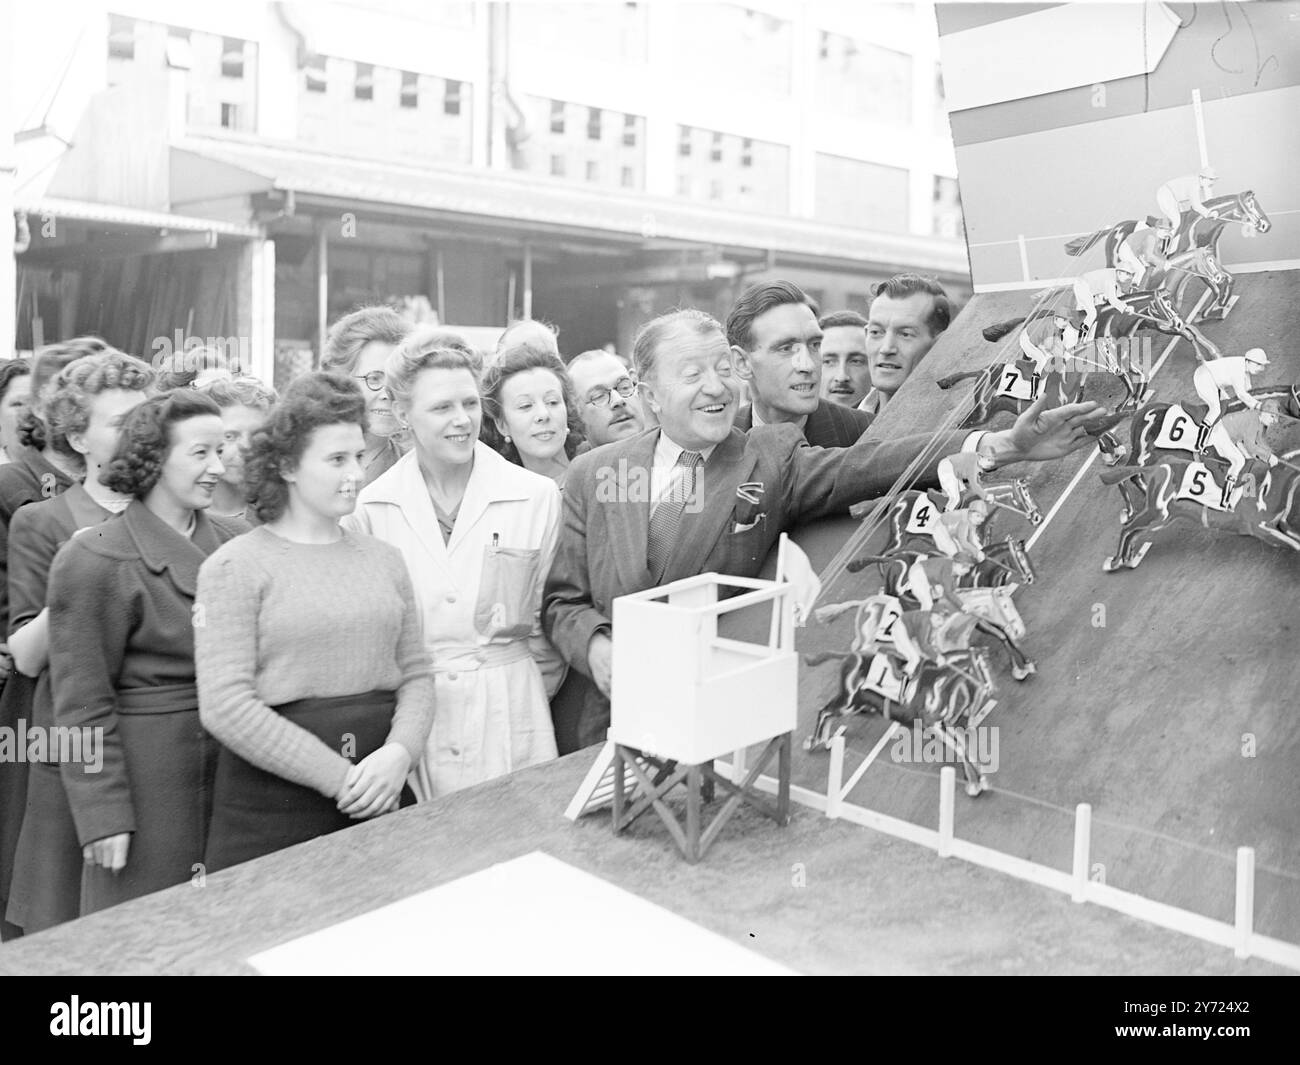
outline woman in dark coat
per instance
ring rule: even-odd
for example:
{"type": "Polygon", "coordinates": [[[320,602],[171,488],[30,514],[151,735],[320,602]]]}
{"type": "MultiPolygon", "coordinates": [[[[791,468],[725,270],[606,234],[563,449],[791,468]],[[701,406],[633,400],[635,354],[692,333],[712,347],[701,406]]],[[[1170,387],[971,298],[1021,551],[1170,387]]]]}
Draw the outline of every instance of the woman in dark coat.
{"type": "MultiPolygon", "coordinates": [[[[10,645],[18,676],[36,679],[28,723],[44,733],[54,724],[48,670],[49,635],[46,596],[49,569],[58,550],[78,529],[99,523],[124,509],[131,499],[102,486],[99,475],[117,450],[123,416],[145,400],[154,375],[146,363],[118,351],[83,357],[64,368],[45,390],[39,412],[52,453],[84,462],[86,477],[58,497],[26,505],[14,515],[9,531],[10,645]]],[[[46,747],[43,761],[30,760],[22,826],[15,852],[7,919],[30,934],[74,918],[79,914],[82,855],[61,777],[57,750],[46,747]]]]}
{"type": "Polygon", "coordinates": [[[121,445],[102,480],[107,487],[135,496],[121,516],[68,541],[55,560],[49,581],[51,672],[55,725],[86,730],[82,761],[64,760],[61,769],[86,866],[82,882],[82,915],[188,880],[202,861],[211,809],[211,791],[216,745],[200,726],[195,681],[193,629],[204,620],[194,608],[199,565],[222,544],[248,528],[239,518],[211,519],[205,514],[223,470],[219,457],[224,428],[216,403],[192,390],[180,390],[148,400],[130,412],[123,423],[121,445]]]}
{"type": "MultiPolygon", "coordinates": [[[[84,356],[112,350],[100,338],[84,337],[40,349],[32,363],[31,386],[32,407],[25,412],[18,425],[19,444],[6,452],[9,461],[0,466],[0,631],[7,637],[10,631],[8,604],[8,532],[13,515],[25,504],[60,496],[81,473],[79,459],[60,454],[48,445],[44,425],[34,408],[46,384],[67,365],[84,356]]],[[[7,907],[13,873],[13,860],[24,815],[29,766],[26,760],[0,763],[0,917],[7,907]]],[[[29,714],[35,690],[35,679],[16,672],[9,676],[0,695],[0,727],[17,729],[18,722],[29,714]]],[[[0,939],[7,940],[21,934],[21,930],[6,920],[0,922],[0,939]]],[[[1,666],[7,674],[10,666],[6,642],[1,666]]]]}

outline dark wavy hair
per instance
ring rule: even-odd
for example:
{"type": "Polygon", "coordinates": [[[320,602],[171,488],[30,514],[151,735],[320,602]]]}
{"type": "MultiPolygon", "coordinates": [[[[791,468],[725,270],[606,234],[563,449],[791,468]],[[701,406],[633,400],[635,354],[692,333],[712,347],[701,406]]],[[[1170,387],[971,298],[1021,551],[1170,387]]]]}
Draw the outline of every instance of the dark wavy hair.
{"type": "Polygon", "coordinates": [[[951,321],[951,304],[945,291],[935,278],[903,272],[875,285],[871,292],[877,297],[884,295],[896,300],[903,300],[915,294],[927,294],[934,297],[933,305],[925,323],[933,336],[937,336],[948,328],[951,321]]]}
{"type": "Polygon", "coordinates": [[[816,304],[798,285],[786,280],[774,280],[751,285],[741,294],[727,316],[725,330],[728,344],[749,352],[754,350],[755,340],[752,327],[755,320],[773,308],[789,304],[803,304],[811,309],[815,318],[820,314],[816,304]]]}
{"type": "Polygon", "coordinates": [[[356,424],[365,432],[368,427],[365,399],[356,383],[346,375],[325,371],[316,371],[299,376],[286,389],[280,401],[260,428],[252,434],[244,465],[244,496],[262,523],[274,521],[284,513],[289,500],[289,487],[281,474],[296,468],[314,432],[321,427],[344,423],[356,424]]]}
{"type": "Polygon", "coordinates": [[[100,476],[101,483],[111,489],[143,500],[159,481],[163,467],[174,444],[173,426],[196,417],[209,416],[220,417],[220,411],[214,401],[192,389],[179,389],[150,398],[132,409],[123,420],[120,443],[113,459],[100,476]]]}
{"type": "Polygon", "coordinates": [[[84,356],[65,366],[45,388],[38,409],[39,416],[44,425],[49,448],[69,458],[80,460],[83,456],[70,445],[69,435],[85,431],[89,424],[91,406],[96,395],[111,389],[147,392],[155,381],[155,374],[144,361],[117,351],[109,350],[96,355],[84,356]]]}
{"type": "Polygon", "coordinates": [[[497,426],[497,420],[504,420],[501,398],[505,383],[516,374],[534,369],[544,369],[554,374],[559,381],[565,406],[568,430],[564,445],[565,454],[571,459],[586,438],[573,383],[563,363],[552,353],[526,343],[506,347],[496,358],[483,377],[481,392],[484,416],[480,432],[481,439],[508,460],[517,465],[524,465],[514,441],[506,441],[497,426]]]}
{"type": "Polygon", "coordinates": [[[0,404],[6,398],[8,389],[15,379],[32,374],[32,367],[28,360],[21,358],[13,358],[0,363],[0,404]]]}
{"type": "Polygon", "coordinates": [[[32,401],[18,425],[18,438],[21,445],[43,452],[47,445],[45,426],[37,412],[41,404],[42,393],[49,382],[66,366],[82,357],[116,350],[99,337],[84,336],[42,347],[35,355],[32,362],[32,401]]]}

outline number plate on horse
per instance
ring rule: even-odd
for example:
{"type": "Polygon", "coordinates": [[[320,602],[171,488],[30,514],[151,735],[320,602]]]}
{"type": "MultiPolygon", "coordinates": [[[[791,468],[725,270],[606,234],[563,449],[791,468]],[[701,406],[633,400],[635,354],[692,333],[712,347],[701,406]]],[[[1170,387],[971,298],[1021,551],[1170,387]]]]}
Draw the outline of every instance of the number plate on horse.
{"type": "Polygon", "coordinates": [[[1221,506],[1222,486],[1216,482],[1212,472],[1202,463],[1194,462],[1189,464],[1184,474],[1175,498],[1195,502],[1217,511],[1226,512],[1231,510],[1231,504],[1235,502],[1240,490],[1235,491],[1228,507],[1221,506]]]}
{"type": "Polygon", "coordinates": [[[863,687],[894,701],[901,701],[902,691],[902,677],[895,671],[889,656],[877,655],[872,656],[866,675],[861,682],[863,687]]]}
{"type": "Polygon", "coordinates": [[[1032,380],[1025,377],[1019,368],[1013,365],[1008,365],[1003,367],[999,381],[996,394],[1020,400],[1028,400],[1032,398],[1032,380]]]}
{"type": "Polygon", "coordinates": [[[913,504],[906,527],[908,533],[928,535],[933,537],[933,531],[939,523],[939,510],[924,491],[913,504]]]}
{"type": "Polygon", "coordinates": [[[1158,448],[1183,450],[1193,452],[1200,426],[1179,404],[1173,404],[1166,410],[1153,445],[1158,448]]]}

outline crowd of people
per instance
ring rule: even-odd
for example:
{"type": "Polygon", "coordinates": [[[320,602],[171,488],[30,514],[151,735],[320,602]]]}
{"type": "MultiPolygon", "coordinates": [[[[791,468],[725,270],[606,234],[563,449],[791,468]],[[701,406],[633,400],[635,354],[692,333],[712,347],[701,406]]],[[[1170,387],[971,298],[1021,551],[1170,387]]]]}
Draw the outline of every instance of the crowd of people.
{"type": "Polygon", "coordinates": [[[948,300],[934,281],[906,274],[880,285],[866,319],[848,310],[825,315],[791,282],[762,282],[743,292],[724,323],[699,310],[672,311],[643,326],[629,362],[605,349],[562,358],[554,329],[533,320],[513,324],[487,359],[448,328],[413,327],[386,306],[357,309],[331,327],[318,370],[294,379],[281,394],[235,368],[160,370],[95,338],[77,338],[0,367],[0,610],[7,636],[0,727],[48,740],[0,762],[0,894],[6,939],[50,926],[567,753],[603,739],[609,720],[612,599],[703,571],[754,577],[783,529],[885,492],[912,465],[932,484],[943,456],[968,451],[984,468],[1060,456],[1082,445],[1097,405],[1036,406],[1003,432],[924,434],[876,439],[869,426],[949,322],[948,300]]]}

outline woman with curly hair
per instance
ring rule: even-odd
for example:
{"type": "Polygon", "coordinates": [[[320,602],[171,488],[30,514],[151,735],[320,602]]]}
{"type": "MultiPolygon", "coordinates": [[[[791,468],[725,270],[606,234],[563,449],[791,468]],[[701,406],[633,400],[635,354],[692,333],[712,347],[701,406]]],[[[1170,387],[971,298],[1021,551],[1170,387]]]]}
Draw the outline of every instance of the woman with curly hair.
{"type": "MultiPolygon", "coordinates": [[[[114,351],[80,358],[63,369],[45,390],[40,413],[52,451],[84,463],[86,477],[59,496],[22,507],[13,517],[9,534],[10,644],[17,672],[3,699],[12,705],[20,688],[30,690],[29,700],[16,713],[44,731],[54,724],[49,672],[49,611],[46,600],[48,574],[57,550],[81,528],[96,525],[125,509],[131,498],[102,485],[99,477],[118,447],[121,423],[128,412],[144,401],[155,375],[143,361],[114,351]]],[[[16,792],[19,765],[5,766],[0,811],[6,823],[14,812],[22,830],[10,849],[7,831],[0,838],[4,856],[13,855],[13,875],[6,920],[30,933],[78,916],[82,855],[61,777],[56,750],[46,750],[45,760],[30,763],[25,792],[16,792]]]]}
{"type": "Polygon", "coordinates": [[[27,359],[15,358],[0,364],[0,464],[10,461],[9,454],[11,450],[16,451],[18,445],[17,426],[31,399],[31,364],[27,359]]]}
{"type": "Polygon", "coordinates": [[[555,355],[527,343],[504,348],[483,377],[483,440],[510,461],[540,475],[550,477],[561,489],[571,460],[584,439],[579,410],[572,382],[562,362],[555,355]]]}
{"type": "Polygon", "coordinates": [[[320,372],[295,379],[266,423],[253,434],[245,465],[245,487],[263,524],[216,552],[200,569],[198,602],[205,621],[196,631],[201,722],[221,743],[214,792],[214,809],[205,862],[209,870],[222,869],[391,811],[402,802],[406,777],[423,751],[432,720],[433,684],[411,583],[399,551],[378,540],[340,527],[339,520],[354,510],[361,481],[366,402],[345,376],[320,372]]]}
{"type": "Polygon", "coordinates": [[[392,398],[386,385],[385,364],[390,352],[407,337],[412,329],[412,324],[388,306],[377,305],[359,308],[340,319],[329,329],[321,362],[322,369],[347,376],[357,384],[366,400],[368,419],[362,463],[365,484],[371,483],[394,465],[405,451],[407,442],[393,413],[392,398]]]}
{"type": "Polygon", "coordinates": [[[194,604],[199,565],[222,544],[248,528],[242,520],[206,516],[223,469],[219,456],[224,429],[216,403],[192,390],[184,389],[147,399],[124,417],[118,449],[100,478],[105,487],[134,497],[123,512],[90,532],[74,536],[57,554],[49,577],[50,669],[55,723],[86,736],[80,758],[62,762],[61,769],[85,864],[81,893],[82,915],[188,880],[205,849],[216,747],[200,726],[194,664],[194,632],[204,621],[194,604]]]}
{"type": "Polygon", "coordinates": [[[416,332],[392,353],[385,370],[397,413],[413,434],[413,450],[361,493],[358,511],[343,522],[346,527],[374,535],[399,549],[411,576],[434,672],[436,707],[433,728],[414,782],[421,801],[557,756],[548,700],[563,676],[563,663],[540,629],[541,586],[556,551],[560,514],[560,496],[554,482],[508,462],[478,439],[482,415],[477,381],[468,355],[442,346],[435,332],[416,332]]]}
{"type": "Polygon", "coordinates": [[[213,399],[220,409],[225,428],[220,456],[225,470],[218,485],[209,514],[217,516],[237,516],[257,525],[253,509],[245,504],[244,460],[253,432],[265,422],[276,402],[276,392],[253,377],[215,380],[197,390],[213,399]]]}

